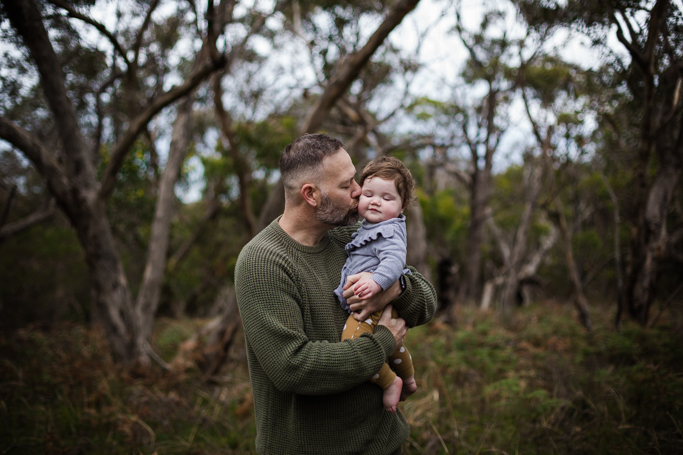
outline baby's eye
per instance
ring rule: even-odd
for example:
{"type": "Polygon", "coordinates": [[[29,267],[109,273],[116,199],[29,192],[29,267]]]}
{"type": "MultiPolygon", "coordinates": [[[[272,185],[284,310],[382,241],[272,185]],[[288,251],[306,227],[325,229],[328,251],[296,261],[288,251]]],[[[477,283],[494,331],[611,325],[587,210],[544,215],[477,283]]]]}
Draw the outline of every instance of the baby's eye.
{"type": "Polygon", "coordinates": [[[387,196],[386,197],[385,195],[384,200],[388,201],[392,201],[393,199],[393,197],[387,196]]]}

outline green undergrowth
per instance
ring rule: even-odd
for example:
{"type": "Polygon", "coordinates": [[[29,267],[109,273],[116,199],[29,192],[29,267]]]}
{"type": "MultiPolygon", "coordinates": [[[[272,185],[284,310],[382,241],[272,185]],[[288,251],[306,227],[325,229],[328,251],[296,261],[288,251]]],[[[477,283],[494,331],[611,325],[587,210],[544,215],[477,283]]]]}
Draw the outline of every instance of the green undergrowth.
{"type": "MultiPolygon", "coordinates": [[[[462,308],[455,328],[436,321],[410,331],[406,341],[415,362],[418,392],[399,407],[412,427],[403,451],[407,454],[472,454],[495,453],[518,454],[598,454],[683,453],[683,320],[674,312],[655,328],[645,329],[626,321],[620,335],[611,326],[612,312],[593,310],[594,334],[586,334],[577,322],[571,306],[548,303],[517,310],[504,324],[497,314],[462,308]]],[[[126,453],[254,454],[255,426],[242,335],[238,337],[222,375],[209,382],[202,381],[199,371],[192,368],[182,375],[171,375],[160,370],[143,379],[130,377],[111,359],[101,330],[66,324],[52,328],[30,327],[0,334],[0,454],[63,453],[126,453]]],[[[205,321],[165,319],[158,321],[152,346],[168,362],[178,346],[205,321]]]]}

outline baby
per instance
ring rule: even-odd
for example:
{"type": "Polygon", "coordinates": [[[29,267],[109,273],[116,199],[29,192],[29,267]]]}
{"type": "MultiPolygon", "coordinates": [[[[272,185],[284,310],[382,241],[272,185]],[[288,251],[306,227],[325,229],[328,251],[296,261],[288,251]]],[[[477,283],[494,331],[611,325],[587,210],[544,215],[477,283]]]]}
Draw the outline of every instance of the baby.
{"type": "MultiPolygon", "coordinates": [[[[371,272],[372,276],[358,281],[353,287],[354,293],[359,299],[366,299],[391,286],[404,274],[411,274],[410,270],[405,268],[407,239],[404,210],[411,200],[415,183],[410,172],[401,161],[394,157],[382,156],[372,161],[365,167],[359,182],[362,188],[357,210],[364,219],[360,227],[346,247],[348,258],[342,270],[341,283],[335,291],[343,308],[352,313],[342,294],[348,276],[362,272],[371,272]]],[[[384,389],[383,404],[387,411],[396,412],[398,402],[417,391],[412,358],[404,346],[400,345],[389,358],[390,366],[386,363],[370,380],[384,389]]],[[[357,321],[350,315],[343,329],[342,340],[356,338],[363,333],[372,333],[383,312],[378,311],[362,322],[357,321]]],[[[392,317],[398,316],[392,310],[392,317]]]]}

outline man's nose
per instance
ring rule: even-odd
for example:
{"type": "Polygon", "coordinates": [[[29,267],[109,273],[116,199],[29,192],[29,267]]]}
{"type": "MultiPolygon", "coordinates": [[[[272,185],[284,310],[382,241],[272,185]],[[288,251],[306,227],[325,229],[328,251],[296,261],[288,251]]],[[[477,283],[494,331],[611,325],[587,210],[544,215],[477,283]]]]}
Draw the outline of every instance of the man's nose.
{"type": "Polygon", "coordinates": [[[359,184],[354,180],[353,183],[353,188],[351,194],[352,198],[357,198],[359,197],[361,192],[361,188],[359,184]]]}

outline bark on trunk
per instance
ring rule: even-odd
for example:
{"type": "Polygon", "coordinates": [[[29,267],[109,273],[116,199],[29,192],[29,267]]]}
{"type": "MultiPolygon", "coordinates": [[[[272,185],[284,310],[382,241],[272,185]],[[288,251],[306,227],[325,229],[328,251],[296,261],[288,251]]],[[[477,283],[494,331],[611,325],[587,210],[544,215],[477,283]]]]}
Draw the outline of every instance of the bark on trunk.
{"type": "Polygon", "coordinates": [[[656,287],[659,276],[659,264],[666,251],[667,241],[666,217],[673,192],[676,188],[682,170],[673,166],[662,166],[660,170],[650,192],[641,229],[643,235],[635,239],[640,243],[631,248],[640,254],[632,258],[632,266],[626,282],[626,302],[630,313],[641,325],[648,325],[650,307],[656,295],[656,287]]]}
{"type": "Polygon", "coordinates": [[[148,254],[141,285],[136,304],[136,311],[140,326],[140,330],[137,335],[141,344],[151,336],[154,320],[159,301],[161,287],[165,270],[170,234],[171,219],[175,212],[175,204],[176,200],[174,189],[179,176],[180,170],[188,150],[191,137],[191,124],[192,106],[194,102],[194,92],[192,92],[179,104],[176,119],[173,126],[172,136],[167,163],[161,178],[148,249],[148,254]]]}
{"type": "Polygon", "coordinates": [[[513,246],[511,250],[507,273],[503,290],[500,300],[500,310],[505,317],[509,314],[511,307],[512,299],[515,294],[518,287],[518,276],[524,254],[526,250],[527,240],[531,225],[532,218],[536,203],[541,187],[541,180],[542,173],[540,167],[527,165],[525,168],[525,179],[527,191],[525,204],[519,226],[518,226],[513,246]]]}
{"type": "Polygon", "coordinates": [[[135,313],[132,297],[118,252],[112,236],[104,202],[98,201],[91,207],[84,207],[75,220],[71,220],[75,227],[80,241],[84,249],[95,297],[95,304],[109,343],[115,353],[119,355],[124,365],[129,368],[146,370],[149,366],[149,360],[144,354],[144,345],[139,343],[138,333],[140,329],[135,313]]]}
{"type": "Polygon", "coordinates": [[[233,342],[235,334],[241,326],[241,319],[237,304],[236,294],[234,289],[226,286],[218,297],[225,300],[223,310],[216,330],[212,332],[203,351],[202,359],[199,363],[206,379],[217,374],[219,370],[226,360],[228,355],[229,349],[233,342]]]}
{"type": "Polygon", "coordinates": [[[574,257],[571,241],[571,234],[569,231],[566,219],[564,215],[562,205],[558,198],[555,198],[554,204],[557,211],[557,221],[559,226],[566,263],[572,284],[574,288],[575,296],[574,303],[578,313],[580,322],[586,328],[588,332],[592,332],[592,325],[589,311],[588,302],[583,291],[583,288],[574,257]]]}
{"type": "Polygon", "coordinates": [[[466,268],[466,280],[461,290],[460,302],[469,303],[474,301],[477,297],[477,292],[480,275],[482,254],[481,251],[483,240],[484,229],[487,218],[487,210],[491,193],[491,182],[490,167],[486,167],[482,170],[477,170],[473,175],[471,187],[470,204],[470,221],[468,226],[466,268]]]}
{"type": "Polygon", "coordinates": [[[427,260],[428,246],[426,235],[426,229],[424,223],[421,207],[419,203],[409,204],[406,209],[407,215],[407,241],[408,245],[407,256],[407,263],[413,266],[429,281],[431,281],[431,271],[427,260]]]}

